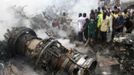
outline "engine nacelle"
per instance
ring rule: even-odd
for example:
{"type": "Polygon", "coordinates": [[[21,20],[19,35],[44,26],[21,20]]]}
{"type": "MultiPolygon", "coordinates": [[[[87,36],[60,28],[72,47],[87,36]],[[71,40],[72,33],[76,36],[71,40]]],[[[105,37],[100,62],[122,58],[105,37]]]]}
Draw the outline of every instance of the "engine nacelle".
{"type": "Polygon", "coordinates": [[[48,68],[51,71],[58,72],[56,71],[63,70],[68,73],[74,75],[84,75],[88,73],[90,74],[90,72],[94,71],[95,68],[97,64],[97,62],[95,58],[91,58],[86,55],[79,52],[75,50],[69,50],[67,49],[63,46],[57,40],[49,38],[50,39],[44,39],[38,38],[36,34],[32,29],[23,27],[19,27],[17,28],[13,28],[10,32],[10,30],[7,31],[9,32],[5,34],[5,37],[7,40],[9,48],[11,51],[13,55],[20,54],[24,55],[28,57],[29,57],[34,60],[35,64],[35,66],[40,66],[48,68]]]}

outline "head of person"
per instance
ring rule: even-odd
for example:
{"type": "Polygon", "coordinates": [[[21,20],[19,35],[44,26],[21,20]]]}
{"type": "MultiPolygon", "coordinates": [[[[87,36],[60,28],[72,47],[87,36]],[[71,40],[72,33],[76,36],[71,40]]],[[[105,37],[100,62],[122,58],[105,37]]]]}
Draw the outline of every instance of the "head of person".
{"type": "Polygon", "coordinates": [[[86,17],[86,13],[83,13],[83,17],[86,17]]]}
{"type": "Polygon", "coordinates": [[[96,14],[98,12],[96,8],[95,11],[96,14]]]}
{"type": "Polygon", "coordinates": [[[124,14],[127,14],[127,10],[128,9],[124,10],[124,14]]]}
{"type": "Polygon", "coordinates": [[[95,13],[93,9],[91,10],[91,14],[94,14],[95,13]]]}
{"type": "Polygon", "coordinates": [[[114,14],[116,12],[114,11],[110,12],[114,14]]]}
{"type": "Polygon", "coordinates": [[[103,6],[102,9],[103,11],[107,9],[103,6]]]}
{"type": "Polygon", "coordinates": [[[90,19],[95,19],[95,14],[94,10],[91,10],[90,15],[90,19]]]}
{"type": "Polygon", "coordinates": [[[82,17],[82,13],[79,13],[78,17],[82,17]]]}
{"type": "Polygon", "coordinates": [[[118,9],[117,8],[117,6],[114,6],[114,10],[118,9]]]}
{"type": "Polygon", "coordinates": [[[119,10],[117,6],[114,6],[114,13],[117,14],[120,12],[120,8],[119,10]]]}
{"type": "Polygon", "coordinates": [[[66,16],[66,12],[63,12],[63,16],[66,16]]]}
{"type": "Polygon", "coordinates": [[[107,11],[104,5],[102,8],[102,12],[106,12],[107,11]]]}

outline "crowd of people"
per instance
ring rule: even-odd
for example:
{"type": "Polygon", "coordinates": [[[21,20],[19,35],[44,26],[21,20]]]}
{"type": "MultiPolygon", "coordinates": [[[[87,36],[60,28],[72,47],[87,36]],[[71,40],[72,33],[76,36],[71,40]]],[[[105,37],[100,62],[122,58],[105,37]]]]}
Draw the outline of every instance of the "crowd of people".
{"type": "Polygon", "coordinates": [[[131,33],[134,27],[132,21],[130,20],[134,18],[134,11],[129,9],[128,9],[121,11],[123,10],[119,7],[115,6],[114,7],[113,9],[102,7],[103,8],[97,7],[99,8],[95,10],[91,10],[90,14],[88,15],[91,17],[87,18],[87,14],[85,13],[79,13],[78,17],[79,17],[77,22],[78,24],[78,30],[79,28],[78,34],[78,38],[80,42],[84,42],[85,44],[86,45],[90,43],[90,44],[94,44],[96,42],[112,42],[114,37],[116,34],[125,32],[127,33],[131,33]]]}

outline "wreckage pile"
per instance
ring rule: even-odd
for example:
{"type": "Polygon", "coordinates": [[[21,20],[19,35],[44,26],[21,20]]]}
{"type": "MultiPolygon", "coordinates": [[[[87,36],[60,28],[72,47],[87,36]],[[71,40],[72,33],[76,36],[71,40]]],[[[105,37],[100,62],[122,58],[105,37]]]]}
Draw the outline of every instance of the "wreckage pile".
{"type": "Polygon", "coordinates": [[[114,44],[113,48],[114,48],[116,52],[114,56],[115,57],[117,58],[120,64],[121,70],[125,72],[127,72],[133,74],[134,72],[134,55],[133,57],[134,51],[134,34],[121,34],[117,35],[114,39],[114,44]]]}

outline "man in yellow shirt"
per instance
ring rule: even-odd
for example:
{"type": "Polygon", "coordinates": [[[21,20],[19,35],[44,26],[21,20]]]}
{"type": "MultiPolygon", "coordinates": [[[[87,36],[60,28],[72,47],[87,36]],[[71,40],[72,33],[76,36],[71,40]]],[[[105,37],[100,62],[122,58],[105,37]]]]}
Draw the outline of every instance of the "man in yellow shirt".
{"type": "Polygon", "coordinates": [[[101,24],[100,27],[101,40],[101,41],[106,42],[107,38],[107,32],[110,25],[109,24],[109,20],[107,16],[107,13],[103,13],[103,19],[101,24]]]}

